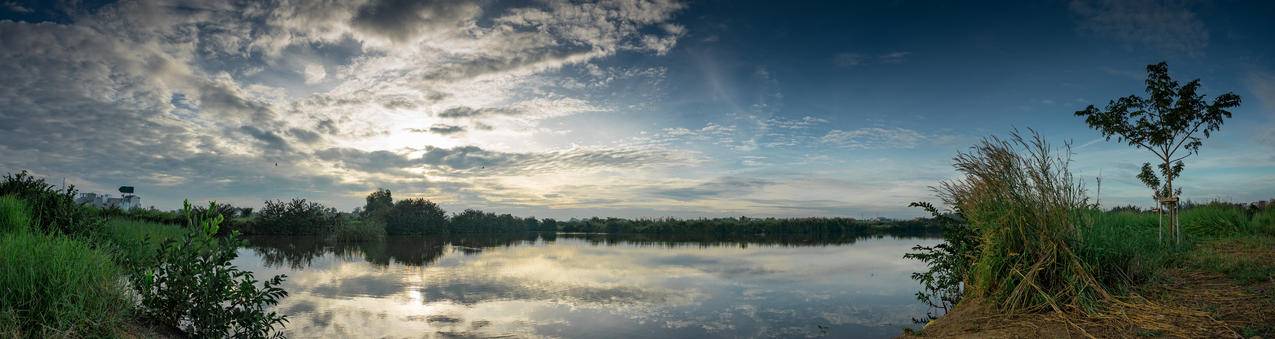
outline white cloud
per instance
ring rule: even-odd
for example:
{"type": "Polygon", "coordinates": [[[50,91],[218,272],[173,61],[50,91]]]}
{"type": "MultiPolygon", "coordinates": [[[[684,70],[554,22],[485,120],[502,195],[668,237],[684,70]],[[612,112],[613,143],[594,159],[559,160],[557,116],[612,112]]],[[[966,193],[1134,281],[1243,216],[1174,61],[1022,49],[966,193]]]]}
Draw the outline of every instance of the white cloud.
{"type": "Polygon", "coordinates": [[[889,128],[871,127],[846,131],[838,129],[831,130],[820,139],[822,143],[845,148],[856,149],[914,148],[926,139],[926,136],[914,130],[901,128],[889,128]]]}

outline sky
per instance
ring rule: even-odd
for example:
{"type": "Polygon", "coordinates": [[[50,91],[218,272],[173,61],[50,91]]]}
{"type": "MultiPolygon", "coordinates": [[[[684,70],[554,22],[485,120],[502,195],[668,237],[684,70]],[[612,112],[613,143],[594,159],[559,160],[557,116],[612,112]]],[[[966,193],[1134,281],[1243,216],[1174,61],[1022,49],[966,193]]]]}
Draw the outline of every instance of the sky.
{"type": "Polygon", "coordinates": [[[1071,142],[1074,173],[1104,205],[1152,205],[1151,194],[1134,176],[1152,154],[1103,138],[1072,113],[1092,104],[1101,107],[1113,98],[1144,93],[1145,65],[1167,61],[1172,75],[1182,83],[1199,77],[1208,96],[1234,91],[1244,103],[1185,165],[1183,199],[1247,201],[1275,198],[1275,24],[1275,3],[1260,1],[1023,1],[981,2],[903,1],[827,2],[621,0],[594,2],[553,1],[107,1],[62,1],[0,1],[0,172],[28,171],[55,184],[71,183],[82,191],[112,193],[120,185],[134,185],[144,205],[173,210],[185,199],[258,206],[268,199],[305,198],[350,211],[379,186],[391,190],[395,198],[427,198],[454,212],[470,208],[535,217],[631,217],[794,216],[907,217],[922,215],[909,201],[937,201],[929,187],[958,177],[950,159],[982,138],[1033,128],[1057,146],[1071,142]]]}

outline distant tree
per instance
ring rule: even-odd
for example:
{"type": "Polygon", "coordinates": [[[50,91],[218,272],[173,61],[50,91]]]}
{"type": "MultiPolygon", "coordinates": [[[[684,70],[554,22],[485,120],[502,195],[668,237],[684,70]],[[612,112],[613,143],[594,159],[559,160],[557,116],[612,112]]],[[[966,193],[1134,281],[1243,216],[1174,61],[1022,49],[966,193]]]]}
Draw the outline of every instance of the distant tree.
{"type": "Polygon", "coordinates": [[[447,233],[447,218],[445,212],[436,203],[423,199],[404,199],[395,203],[385,216],[386,233],[395,235],[447,233]]]}
{"type": "Polygon", "coordinates": [[[329,234],[340,221],[336,210],[316,202],[307,201],[306,199],[295,198],[288,202],[270,200],[266,201],[263,208],[256,213],[255,223],[244,233],[259,234],[275,234],[298,235],[329,234]]]}
{"type": "Polygon", "coordinates": [[[366,198],[366,203],[360,214],[364,217],[379,218],[383,218],[386,213],[394,206],[394,204],[390,190],[382,188],[378,188],[375,192],[369,194],[366,198]]]}
{"type": "MultiPolygon", "coordinates": [[[[1158,176],[1150,162],[1144,163],[1137,178],[1154,191],[1154,196],[1159,203],[1180,196],[1181,188],[1174,188],[1173,182],[1181,173],[1184,167],[1182,160],[1198,152],[1203,140],[1209,137],[1212,132],[1219,130],[1225,119],[1233,116],[1229,109],[1240,106],[1241,98],[1230,92],[1220,95],[1210,103],[1205,95],[1196,93],[1201,85],[1198,79],[1182,85],[1170,78],[1167,64],[1163,62],[1147,66],[1146,92],[1149,97],[1145,98],[1133,95],[1111,100],[1105,109],[1099,109],[1092,105],[1074,114],[1084,118],[1088,126],[1098,131],[1109,141],[1113,136],[1119,141],[1151,151],[1157,158],[1158,176]]],[[[1170,212],[1170,230],[1180,239],[1175,212],[1170,212]]]]}

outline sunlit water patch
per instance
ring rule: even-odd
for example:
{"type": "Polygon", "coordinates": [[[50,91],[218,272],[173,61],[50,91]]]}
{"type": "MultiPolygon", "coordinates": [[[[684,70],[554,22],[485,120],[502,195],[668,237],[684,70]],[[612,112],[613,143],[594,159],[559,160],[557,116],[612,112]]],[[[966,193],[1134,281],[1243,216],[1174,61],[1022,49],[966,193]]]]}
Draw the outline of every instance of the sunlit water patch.
{"type": "Polygon", "coordinates": [[[595,338],[600,337],[674,338],[689,337],[893,337],[927,309],[913,298],[919,286],[908,277],[923,266],[902,256],[912,245],[937,243],[937,239],[882,237],[826,239],[754,239],[735,241],[696,239],[635,239],[582,236],[541,237],[533,234],[514,236],[472,236],[465,238],[402,238],[364,244],[334,245],[303,237],[252,238],[235,263],[262,278],[286,273],[285,289],[291,294],[276,309],[289,316],[287,335],[294,337],[425,337],[438,336],[595,338]]]}

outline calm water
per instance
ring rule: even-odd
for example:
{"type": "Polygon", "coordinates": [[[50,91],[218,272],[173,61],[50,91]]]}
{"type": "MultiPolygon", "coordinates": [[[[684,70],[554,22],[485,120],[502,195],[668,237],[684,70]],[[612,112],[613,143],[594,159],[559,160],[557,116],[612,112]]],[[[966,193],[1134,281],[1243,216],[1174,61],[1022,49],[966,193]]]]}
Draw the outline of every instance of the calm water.
{"type": "Polygon", "coordinates": [[[277,308],[291,319],[287,329],[291,337],[438,337],[442,336],[599,338],[604,337],[688,338],[693,337],[893,337],[926,311],[913,297],[919,285],[908,277],[922,265],[900,257],[917,243],[935,244],[938,240],[929,238],[872,237],[827,239],[761,238],[727,241],[718,239],[628,238],[562,235],[543,237],[532,234],[513,236],[473,236],[466,238],[410,238],[355,245],[332,245],[304,237],[250,238],[251,245],[240,250],[236,265],[254,271],[260,279],[286,273],[289,295],[277,308]]]}

